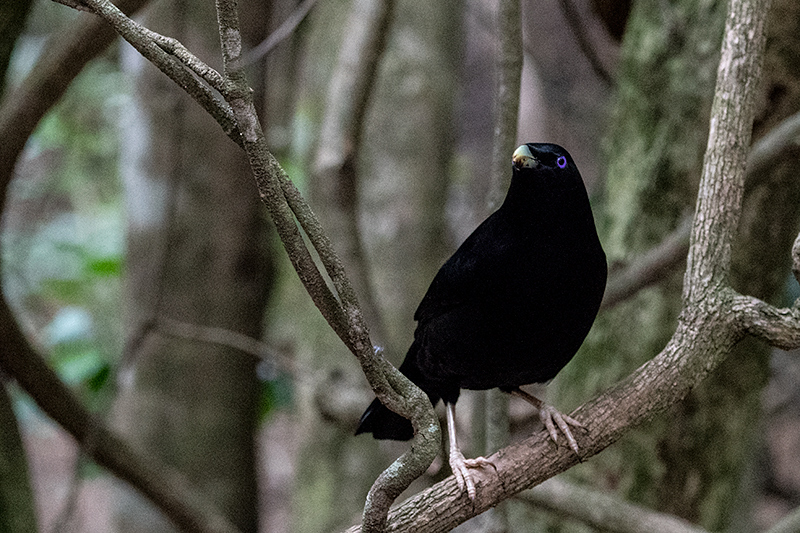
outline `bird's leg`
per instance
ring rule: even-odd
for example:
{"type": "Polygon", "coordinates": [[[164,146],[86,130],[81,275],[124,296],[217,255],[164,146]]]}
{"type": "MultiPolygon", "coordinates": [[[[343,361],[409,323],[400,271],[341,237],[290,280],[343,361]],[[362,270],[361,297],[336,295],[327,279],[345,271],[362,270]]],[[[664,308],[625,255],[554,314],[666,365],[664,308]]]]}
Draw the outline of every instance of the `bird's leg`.
{"type": "Polygon", "coordinates": [[[552,440],[556,443],[558,442],[557,426],[565,436],[571,449],[579,456],[578,445],[569,427],[571,425],[582,428],[585,427],[574,419],[561,413],[556,409],[540,400],[534,396],[518,388],[508,391],[513,395],[520,397],[538,409],[540,419],[545,426],[552,440]]]}
{"type": "Polygon", "coordinates": [[[474,481],[468,468],[478,468],[486,466],[496,467],[491,462],[483,457],[479,457],[474,459],[466,459],[458,447],[456,434],[455,421],[455,403],[446,403],[446,410],[449,441],[449,463],[455,477],[460,491],[466,489],[471,500],[474,500],[476,496],[476,489],[474,481]]]}

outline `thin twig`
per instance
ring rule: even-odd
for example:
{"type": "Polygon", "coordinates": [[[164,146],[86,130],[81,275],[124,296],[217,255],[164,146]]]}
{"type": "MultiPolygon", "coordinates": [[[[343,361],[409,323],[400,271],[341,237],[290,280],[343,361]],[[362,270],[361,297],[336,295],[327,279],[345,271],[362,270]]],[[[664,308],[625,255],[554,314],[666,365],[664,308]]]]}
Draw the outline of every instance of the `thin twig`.
{"type": "Polygon", "coordinates": [[[304,0],[301,4],[296,7],[286,20],[265,39],[255,47],[245,53],[242,60],[244,65],[250,65],[259,60],[270,52],[285,39],[291,35],[307,16],[318,0],[304,0]]]}
{"type": "Polygon", "coordinates": [[[304,376],[313,374],[311,368],[298,371],[296,361],[284,353],[265,342],[247,335],[225,328],[195,324],[177,320],[160,315],[156,322],[156,329],[164,334],[180,338],[229,347],[274,365],[296,379],[304,379],[304,376]]]}
{"type": "Polygon", "coordinates": [[[613,76],[608,71],[600,60],[593,45],[590,41],[587,30],[580,13],[571,0],[560,0],[559,4],[562,10],[563,15],[573,34],[582,53],[599,79],[609,86],[614,84],[613,76]]]}

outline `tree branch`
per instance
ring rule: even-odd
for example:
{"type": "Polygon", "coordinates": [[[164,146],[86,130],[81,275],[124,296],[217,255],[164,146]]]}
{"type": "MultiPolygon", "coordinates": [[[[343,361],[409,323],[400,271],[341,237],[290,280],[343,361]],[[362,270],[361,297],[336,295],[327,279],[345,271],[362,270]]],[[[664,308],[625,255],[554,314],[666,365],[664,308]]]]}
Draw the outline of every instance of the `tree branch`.
{"type": "Polygon", "coordinates": [[[0,367],[14,378],[48,416],[57,421],[67,432],[71,434],[92,459],[121,479],[125,480],[156,504],[173,523],[182,530],[209,533],[234,533],[239,530],[200,493],[176,470],[158,462],[153,456],[144,457],[89,413],[38,353],[33,350],[17,324],[5,300],[0,300],[0,330],[9,348],[0,352],[0,367]]]}
{"type": "Polygon", "coordinates": [[[687,304],[704,300],[708,291],[717,289],[727,282],[730,265],[730,249],[740,216],[748,149],[750,145],[755,109],[756,89],[761,77],[765,40],[766,12],[770,0],[754,0],[753,2],[739,1],[730,2],[726,29],[724,35],[710,122],[708,141],[697,201],[695,218],[684,283],[684,299],[687,304]]]}
{"type": "Polygon", "coordinates": [[[540,508],[571,518],[576,519],[605,532],[614,533],[640,533],[645,531],[664,533],[709,533],[705,530],[675,516],[654,511],[645,507],[624,501],[596,490],[590,490],[557,478],[553,478],[532,489],[520,493],[516,498],[530,503],[540,508]]]}
{"type": "Polygon", "coordinates": [[[785,350],[790,350],[800,346],[800,308],[782,309],[776,308],[754,297],[748,296],[735,295],[732,302],[732,311],[740,318],[742,327],[747,333],[764,341],[771,346],[785,350]]]}
{"type": "Polygon", "coordinates": [[[664,238],[662,242],[632,261],[622,269],[612,272],[601,305],[601,309],[609,308],[631,297],[640,290],[659,281],[672,272],[685,261],[688,250],[693,216],[686,216],[675,230],[664,238]]]}
{"type": "Polygon", "coordinates": [[[614,82],[613,78],[597,55],[596,50],[591,41],[585,24],[579,11],[571,0],[560,0],[559,4],[565,19],[571,30],[582,53],[599,79],[608,86],[613,86],[614,82]]]}
{"type": "Polygon", "coordinates": [[[276,29],[265,39],[255,47],[244,54],[243,61],[245,65],[251,65],[266,55],[292,33],[306,17],[317,2],[317,0],[304,0],[301,4],[297,6],[290,16],[276,29]]]}

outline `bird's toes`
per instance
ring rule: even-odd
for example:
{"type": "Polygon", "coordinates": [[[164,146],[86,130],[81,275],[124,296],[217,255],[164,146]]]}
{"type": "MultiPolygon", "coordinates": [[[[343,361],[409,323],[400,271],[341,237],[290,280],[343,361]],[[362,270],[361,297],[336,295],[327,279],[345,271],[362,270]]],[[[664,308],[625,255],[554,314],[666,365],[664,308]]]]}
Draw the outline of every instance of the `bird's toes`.
{"type": "Polygon", "coordinates": [[[467,467],[472,468],[492,467],[495,471],[497,470],[496,466],[490,460],[485,458],[481,456],[473,459],[466,459],[464,460],[467,467]]]}
{"type": "Polygon", "coordinates": [[[462,491],[466,490],[471,500],[475,500],[477,493],[476,486],[470,468],[481,468],[487,466],[491,466],[496,469],[495,465],[490,461],[484,457],[480,457],[472,459],[466,459],[460,451],[451,449],[449,462],[459,488],[462,491]]]}
{"type": "Polygon", "coordinates": [[[558,444],[558,429],[564,435],[570,448],[578,455],[580,455],[576,439],[575,439],[569,426],[570,424],[583,429],[584,426],[569,416],[561,413],[553,407],[543,403],[539,411],[539,415],[547,430],[552,440],[558,444]]]}
{"type": "Polygon", "coordinates": [[[572,426],[577,427],[581,429],[586,429],[586,428],[583,424],[571,417],[565,414],[561,413],[559,413],[560,415],[566,423],[572,426]]]}

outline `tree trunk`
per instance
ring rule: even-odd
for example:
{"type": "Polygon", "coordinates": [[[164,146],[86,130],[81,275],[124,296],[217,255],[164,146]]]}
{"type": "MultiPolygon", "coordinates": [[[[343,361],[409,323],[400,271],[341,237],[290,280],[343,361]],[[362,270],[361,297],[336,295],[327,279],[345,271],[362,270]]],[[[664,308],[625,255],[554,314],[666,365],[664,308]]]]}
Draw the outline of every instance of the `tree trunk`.
{"type": "Polygon", "coordinates": [[[459,9],[453,1],[412,4],[398,1],[388,49],[378,79],[373,102],[368,112],[364,137],[367,141],[360,159],[362,204],[361,224],[377,290],[389,331],[389,345],[397,350],[388,357],[398,364],[411,342],[414,326],[413,315],[433,276],[454,247],[446,236],[444,215],[455,137],[453,109],[459,71],[459,54],[461,41],[459,9]]]}
{"type": "MultiPolygon", "coordinates": [[[[257,338],[261,336],[263,314],[271,280],[262,211],[245,156],[195,104],[177,92],[172,83],[137,56],[130,61],[138,64],[138,98],[122,133],[130,136],[123,160],[128,216],[127,347],[119,382],[119,396],[114,409],[115,426],[139,448],[176,467],[210,496],[243,532],[257,531],[257,495],[254,439],[260,390],[254,357],[225,346],[166,334],[158,325],[163,318],[199,325],[222,328],[257,338]]],[[[214,20],[213,6],[178,2],[150,14],[154,29],[176,37],[202,57],[213,57],[220,45],[213,25],[200,32],[201,21],[214,20]]],[[[169,530],[166,525],[156,526],[135,506],[136,511],[117,510],[124,531],[169,530]]]]}

